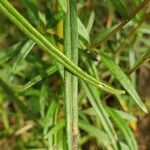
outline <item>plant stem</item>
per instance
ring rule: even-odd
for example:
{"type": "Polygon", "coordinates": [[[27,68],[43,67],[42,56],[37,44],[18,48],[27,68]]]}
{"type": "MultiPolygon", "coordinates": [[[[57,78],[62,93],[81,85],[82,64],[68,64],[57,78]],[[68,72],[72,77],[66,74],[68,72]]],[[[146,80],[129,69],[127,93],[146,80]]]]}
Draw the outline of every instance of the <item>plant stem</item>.
{"type": "MultiPolygon", "coordinates": [[[[71,73],[67,70],[65,69],[64,75],[65,89],[64,91],[65,95],[64,94],[65,98],[65,107],[66,115],[65,113],[66,119],[66,124],[67,140],[67,144],[68,150],[72,150],[72,82],[71,84],[72,78],[71,80],[72,76],[71,73]]],[[[67,57],[71,60],[71,49],[70,32],[70,21],[69,19],[70,13],[68,10],[64,21],[64,52],[67,57]]],[[[69,8],[69,6],[66,7],[69,8]]]]}
{"type": "MultiPolygon", "coordinates": [[[[78,104],[77,100],[78,90],[78,79],[75,75],[71,74],[68,70],[65,70],[64,81],[65,79],[65,96],[66,112],[67,136],[67,144],[68,150],[77,150],[78,148],[78,104]]],[[[77,43],[78,39],[77,22],[77,15],[76,0],[68,0],[67,3],[67,10],[66,17],[64,23],[64,50],[67,57],[76,65],[78,65],[78,50],[77,43]]]]}
{"type": "Polygon", "coordinates": [[[99,46],[103,43],[104,43],[115,34],[117,34],[115,33],[119,31],[130,21],[138,14],[140,10],[144,8],[147,3],[148,5],[149,0],[144,0],[135,10],[130,16],[127,20],[125,20],[121,23],[109,34],[100,41],[90,46],[89,45],[89,50],[91,48],[95,48],[99,46]]]}
{"type": "MultiPolygon", "coordinates": [[[[72,57],[72,61],[77,67],[78,65],[78,35],[77,18],[77,0],[70,0],[70,18],[71,34],[71,40],[72,46],[71,44],[72,57]]],[[[73,106],[72,104],[73,108],[73,150],[78,150],[78,80],[77,76],[73,75],[72,76],[72,98],[73,106]]]]}
{"type": "Polygon", "coordinates": [[[86,73],[80,68],[78,67],[73,63],[61,52],[55,47],[39,32],[18,12],[7,0],[1,0],[0,3],[0,11],[8,17],[11,21],[17,25],[19,29],[31,39],[37,43],[44,51],[48,53],[54,58],[61,64],[66,67],[66,68],[77,76],[84,80],[86,82],[90,83],[107,92],[114,94],[124,94],[125,92],[121,90],[117,90],[113,88],[102,82],[100,82],[91,76],[86,73]]]}

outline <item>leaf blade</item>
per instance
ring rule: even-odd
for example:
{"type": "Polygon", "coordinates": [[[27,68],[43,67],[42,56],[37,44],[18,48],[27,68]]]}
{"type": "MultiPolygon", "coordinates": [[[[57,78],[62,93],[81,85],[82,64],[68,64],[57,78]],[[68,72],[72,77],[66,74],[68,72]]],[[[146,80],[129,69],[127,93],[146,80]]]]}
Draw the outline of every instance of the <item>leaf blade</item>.
{"type": "Polygon", "coordinates": [[[12,72],[11,77],[12,80],[13,74],[15,74],[17,70],[17,69],[24,60],[26,57],[30,52],[34,46],[35,44],[35,42],[31,40],[28,40],[23,46],[20,51],[17,57],[16,58],[14,63],[12,67],[11,74],[12,72]]]}
{"type": "Polygon", "coordinates": [[[127,8],[123,0],[111,0],[116,10],[117,12],[118,10],[118,12],[121,16],[123,19],[128,19],[129,17],[127,8]]]}
{"type": "Polygon", "coordinates": [[[91,76],[89,75],[80,68],[78,67],[73,63],[61,52],[51,43],[39,32],[18,12],[9,2],[5,0],[1,0],[0,3],[0,11],[6,15],[10,20],[18,26],[21,31],[38,44],[44,51],[48,53],[60,63],[77,76],[81,78],[85,81],[94,85],[107,92],[109,92],[113,94],[124,94],[124,91],[118,90],[115,89],[101,82],[100,82],[91,76]]]}
{"type": "Polygon", "coordinates": [[[147,113],[148,112],[147,109],[141,100],[139,96],[136,91],[131,82],[125,74],[121,69],[107,54],[103,52],[101,52],[100,55],[102,59],[102,61],[110,71],[121,84],[124,88],[129,94],[133,99],[136,104],[145,112],[147,113]]]}
{"type": "Polygon", "coordinates": [[[107,110],[114,121],[124,136],[127,142],[129,147],[130,147],[131,150],[137,150],[138,148],[137,149],[137,144],[135,139],[130,128],[128,127],[127,122],[124,121],[114,109],[110,108],[107,107],[107,110]]]}

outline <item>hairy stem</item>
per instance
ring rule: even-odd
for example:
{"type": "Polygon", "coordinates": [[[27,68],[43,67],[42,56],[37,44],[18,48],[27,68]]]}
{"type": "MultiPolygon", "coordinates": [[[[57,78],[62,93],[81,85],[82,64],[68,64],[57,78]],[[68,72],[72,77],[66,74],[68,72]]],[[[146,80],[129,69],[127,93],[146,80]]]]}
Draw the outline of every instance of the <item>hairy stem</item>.
{"type": "MultiPolygon", "coordinates": [[[[65,70],[64,81],[65,79],[65,95],[66,111],[67,137],[67,145],[69,150],[77,150],[78,148],[78,104],[77,100],[78,90],[78,79],[75,75],[71,74],[68,70],[65,70]]],[[[78,65],[78,50],[77,43],[78,39],[77,22],[77,15],[76,0],[68,0],[67,3],[67,10],[64,26],[64,50],[67,57],[76,65],[78,65]]]]}

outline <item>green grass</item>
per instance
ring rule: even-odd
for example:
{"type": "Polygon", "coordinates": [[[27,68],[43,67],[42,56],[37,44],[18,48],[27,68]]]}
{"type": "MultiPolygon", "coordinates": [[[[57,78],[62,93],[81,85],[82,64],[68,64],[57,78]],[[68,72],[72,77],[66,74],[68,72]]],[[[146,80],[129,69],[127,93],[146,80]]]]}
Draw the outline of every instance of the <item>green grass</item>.
{"type": "Polygon", "coordinates": [[[55,149],[62,150],[98,149],[121,150],[138,150],[138,144],[134,136],[134,126],[137,122],[136,111],[143,113],[147,113],[149,111],[139,96],[136,88],[138,75],[136,70],[149,59],[150,54],[148,38],[149,34],[149,28],[147,19],[149,14],[148,7],[149,0],[138,0],[128,1],[120,0],[96,1],[57,0],[56,2],[47,0],[43,1],[17,0],[12,3],[6,0],[0,0],[0,18],[1,16],[0,27],[0,115],[0,147],[6,149],[11,136],[13,141],[13,145],[10,145],[11,149],[34,149],[51,150],[55,149]]]}

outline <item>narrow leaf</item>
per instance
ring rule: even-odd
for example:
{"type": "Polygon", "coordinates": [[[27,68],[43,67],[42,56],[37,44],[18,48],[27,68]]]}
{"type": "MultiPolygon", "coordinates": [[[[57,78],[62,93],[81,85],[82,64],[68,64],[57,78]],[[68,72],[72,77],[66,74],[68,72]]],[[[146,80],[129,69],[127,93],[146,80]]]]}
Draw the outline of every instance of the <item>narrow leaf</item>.
{"type": "Polygon", "coordinates": [[[107,133],[108,137],[112,143],[111,143],[113,148],[115,149],[113,150],[118,150],[118,148],[117,144],[118,138],[115,132],[112,124],[105,109],[102,104],[98,97],[94,95],[96,94],[93,93],[93,90],[91,86],[87,84],[84,83],[84,82],[80,82],[83,84],[81,84],[83,89],[84,89],[89,100],[92,106],[97,114],[97,115],[99,118],[106,133],[107,133]]]}
{"type": "Polygon", "coordinates": [[[147,112],[147,109],[141,100],[136,91],[131,82],[119,66],[105,53],[103,52],[100,53],[102,60],[102,61],[110,71],[121,84],[133,99],[136,104],[138,104],[139,107],[145,112],[147,112]]]}
{"type": "Polygon", "coordinates": [[[143,53],[141,56],[139,56],[135,63],[133,67],[130,71],[130,73],[131,73],[137,69],[145,60],[146,62],[146,59],[150,57],[150,50],[149,49],[144,52],[143,53]]]}
{"type": "Polygon", "coordinates": [[[2,88],[5,92],[9,98],[9,99],[11,102],[15,102],[18,107],[19,107],[21,111],[27,115],[28,115],[28,117],[34,120],[35,120],[36,116],[31,110],[22,103],[22,101],[20,101],[16,95],[16,92],[12,89],[13,88],[9,86],[11,85],[8,85],[6,81],[4,81],[0,76],[0,87],[2,87],[2,88]]]}
{"type": "Polygon", "coordinates": [[[112,27],[107,29],[107,28],[102,29],[102,30],[97,33],[92,37],[91,36],[91,41],[92,45],[94,45],[100,41],[102,41],[104,39],[115,30],[118,25],[116,25],[112,27]]]}
{"type": "Polygon", "coordinates": [[[66,0],[58,0],[59,3],[64,12],[68,11],[67,10],[67,4],[66,0]]]}
{"type": "Polygon", "coordinates": [[[93,26],[94,21],[95,17],[95,15],[94,11],[92,11],[89,18],[87,27],[86,28],[88,32],[89,33],[90,33],[93,26]]]}
{"type": "Polygon", "coordinates": [[[57,132],[65,126],[65,120],[60,120],[56,125],[52,127],[44,137],[44,139],[48,138],[49,136],[57,132]]]}
{"type": "Polygon", "coordinates": [[[54,66],[50,67],[49,67],[43,75],[38,75],[33,78],[28,82],[24,85],[20,91],[21,92],[26,90],[37,83],[38,82],[42,80],[44,78],[48,77],[57,71],[57,68],[54,66]]]}
{"type": "Polygon", "coordinates": [[[15,44],[7,49],[2,50],[2,52],[0,52],[0,64],[2,64],[8,61],[13,58],[13,55],[14,57],[17,52],[20,46],[20,43],[16,43],[18,44],[15,44]]]}
{"type": "Polygon", "coordinates": [[[137,118],[134,116],[126,112],[120,110],[114,109],[113,109],[120,117],[126,120],[131,121],[137,121],[137,118]]]}
{"type": "Polygon", "coordinates": [[[111,143],[106,133],[95,127],[82,120],[79,120],[79,127],[83,130],[87,132],[94,137],[96,137],[97,141],[98,139],[99,144],[105,146],[105,147],[109,147],[111,144],[111,143]],[[102,137],[104,138],[101,138],[102,137]]]}
{"type": "Polygon", "coordinates": [[[53,99],[52,99],[49,105],[48,109],[46,113],[45,120],[45,124],[43,132],[45,136],[48,132],[48,129],[52,126],[54,125],[54,120],[55,114],[54,116],[57,106],[57,102],[53,99]]]}
{"type": "Polygon", "coordinates": [[[100,82],[94,78],[83,71],[73,63],[60,51],[55,47],[39,32],[18,12],[7,0],[1,0],[0,3],[0,11],[6,15],[9,19],[19,27],[21,31],[38,44],[43,50],[47,52],[60,63],[66,67],[69,70],[76,75],[81,78],[85,81],[94,85],[107,92],[109,92],[115,94],[121,94],[125,92],[123,91],[117,90],[105,84],[100,82]]]}
{"type": "Polygon", "coordinates": [[[35,44],[36,43],[31,40],[28,40],[23,46],[20,51],[17,57],[16,58],[14,63],[12,67],[12,72],[11,70],[12,74],[15,74],[18,68],[22,63],[26,57],[32,49],[34,46],[35,44]]]}
{"type": "Polygon", "coordinates": [[[124,0],[111,0],[116,10],[121,16],[123,19],[128,19],[128,17],[129,17],[127,8],[124,2],[124,0]]]}
{"type": "MultiPolygon", "coordinates": [[[[126,112],[120,110],[114,109],[114,110],[119,116],[125,120],[133,121],[137,121],[137,118],[134,116],[126,112]]],[[[90,115],[92,115],[96,116],[97,114],[93,107],[91,107],[82,111],[84,114],[92,116],[90,115]]]]}
{"type": "Polygon", "coordinates": [[[78,17],[78,32],[80,36],[88,42],[90,42],[89,34],[87,29],[86,29],[84,25],[78,17]]]}
{"type": "Polygon", "coordinates": [[[35,25],[38,25],[39,23],[39,15],[38,10],[36,5],[36,1],[30,0],[18,0],[26,7],[27,11],[27,12],[31,20],[32,21],[33,21],[35,25]]]}
{"type": "Polygon", "coordinates": [[[135,139],[133,135],[131,130],[128,125],[127,122],[124,121],[117,113],[118,112],[114,112],[116,111],[110,108],[107,108],[108,111],[110,115],[120,130],[125,138],[126,142],[127,140],[128,146],[129,146],[131,150],[137,150],[138,148],[137,149],[137,144],[135,139]]]}

